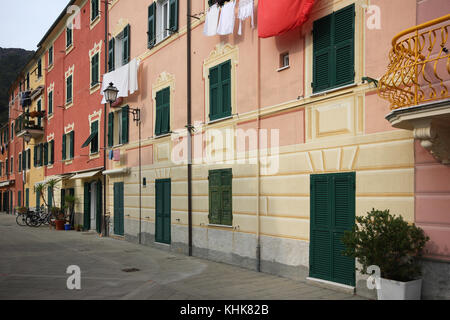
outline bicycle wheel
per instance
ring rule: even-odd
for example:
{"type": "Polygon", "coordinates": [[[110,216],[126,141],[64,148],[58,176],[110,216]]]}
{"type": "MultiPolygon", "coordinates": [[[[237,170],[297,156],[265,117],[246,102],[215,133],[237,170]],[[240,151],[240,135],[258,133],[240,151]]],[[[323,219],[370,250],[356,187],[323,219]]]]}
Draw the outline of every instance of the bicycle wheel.
{"type": "Polygon", "coordinates": [[[39,217],[36,215],[29,215],[28,217],[27,215],[26,221],[27,225],[33,227],[39,227],[41,224],[40,220],[39,222],[39,217]]]}
{"type": "Polygon", "coordinates": [[[24,214],[19,214],[16,218],[16,223],[20,226],[26,226],[26,215],[24,214]]]}

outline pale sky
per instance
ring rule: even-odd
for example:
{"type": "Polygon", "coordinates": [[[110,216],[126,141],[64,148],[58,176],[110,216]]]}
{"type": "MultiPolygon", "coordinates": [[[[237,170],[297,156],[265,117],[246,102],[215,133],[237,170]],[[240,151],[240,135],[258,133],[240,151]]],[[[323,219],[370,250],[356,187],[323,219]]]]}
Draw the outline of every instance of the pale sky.
{"type": "Polygon", "coordinates": [[[29,50],[37,50],[37,45],[62,11],[69,2],[68,0],[0,0],[0,47],[5,48],[21,48],[29,50]]]}

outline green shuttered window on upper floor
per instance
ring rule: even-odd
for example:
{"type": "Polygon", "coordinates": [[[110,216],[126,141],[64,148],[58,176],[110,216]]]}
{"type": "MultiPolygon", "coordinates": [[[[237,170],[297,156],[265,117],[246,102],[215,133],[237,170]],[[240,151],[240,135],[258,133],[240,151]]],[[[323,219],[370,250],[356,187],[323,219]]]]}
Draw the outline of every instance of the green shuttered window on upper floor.
{"type": "Polygon", "coordinates": [[[50,91],[48,94],[48,113],[49,115],[53,114],[53,91],[50,91]]]}
{"type": "Polygon", "coordinates": [[[112,147],[118,145],[125,144],[129,142],[129,107],[125,105],[121,110],[114,112],[110,112],[108,115],[108,147],[112,147]]]}
{"type": "Polygon", "coordinates": [[[209,116],[211,121],[231,116],[231,61],[229,60],[225,62],[209,69],[209,81],[210,89],[209,87],[210,103],[210,112],[209,116]]]}
{"type": "Polygon", "coordinates": [[[170,87],[164,88],[166,89],[161,90],[156,93],[156,110],[155,131],[155,135],[159,135],[166,134],[170,132],[170,87]]]}
{"type": "Polygon", "coordinates": [[[71,74],[66,80],[66,103],[68,103],[72,102],[72,96],[73,88],[72,90],[73,84],[73,77],[71,74]]]}
{"type": "Polygon", "coordinates": [[[99,82],[99,69],[100,71],[99,64],[99,53],[96,53],[91,59],[91,87],[92,87],[96,86],[99,82]]]}
{"type": "Polygon", "coordinates": [[[99,4],[100,0],[91,0],[91,21],[94,21],[99,15],[99,4]]]}
{"type": "Polygon", "coordinates": [[[74,142],[75,144],[74,137],[74,131],[72,131],[68,133],[63,135],[62,140],[62,160],[69,160],[74,158],[74,142]]]}
{"type": "Polygon", "coordinates": [[[73,43],[73,33],[72,24],[71,24],[67,27],[66,28],[66,48],[69,48],[73,43]]]}
{"type": "Polygon", "coordinates": [[[208,179],[209,181],[209,223],[212,224],[232,226],[232,169],[220,169],[218,170],[210,170],[208,179]]]}
{"type": "Polygon", "coordinates": [[[351,5],[315,21],[313,25],[313,82],[312,84],[314,93],[347,85],[354,83],[355,71],[354,59],[355,5],[351,5]]]}
{"type": "Polygon", "coordinates": [[[130,52],[131,30],[130,25],[127,25],[115,38],[111,38],[108,42],[108,72],[114,71],[116,68],[120,68],[121,66],[125,65],[130,62],[130,52]]]}
{"type": "Polygon", "coordinates": [[[159,0],[153,2],[148,8],[148,25],[147,36],[148,48],[151,48],[158,43],[169,37],[173,33],[177,32],[179,27],[179,0],[159,0]]]}

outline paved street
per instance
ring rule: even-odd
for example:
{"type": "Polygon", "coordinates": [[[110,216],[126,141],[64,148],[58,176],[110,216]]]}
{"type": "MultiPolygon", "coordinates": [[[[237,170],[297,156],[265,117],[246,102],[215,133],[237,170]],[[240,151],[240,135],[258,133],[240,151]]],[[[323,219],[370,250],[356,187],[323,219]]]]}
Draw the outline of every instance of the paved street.
{"type": "Polygon", "coordinates": [[[265,299],[359,299],[359,297],[313,286],[288,279],[248,270],[232,266],[177,254],[110,238],[101,238],[92,233],[53,231],[46,227],[34,228],[17,226],[15,216],[0,214],[0,299],[149,299],[164,300],[169,299],[186,300],[197,299],[201,300],[214,299],[238,300],[265,299]],[[81,269],[81,290],[68,290],[65,283],[70,275],[65,272],[69,265],[78,265],[81,269]],[[135,272],[123,272],[127,268],[135,268],[140,270],[135,272]]]}

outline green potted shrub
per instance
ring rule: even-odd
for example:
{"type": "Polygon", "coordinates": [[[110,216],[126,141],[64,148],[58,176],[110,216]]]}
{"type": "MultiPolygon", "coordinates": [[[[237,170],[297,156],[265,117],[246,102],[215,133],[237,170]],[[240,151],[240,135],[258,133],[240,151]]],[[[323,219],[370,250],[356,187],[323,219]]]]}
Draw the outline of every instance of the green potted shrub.
{"type": "Polygon", "coordinates": [[[362,267],[358,270],[365,274],[370,274],[367,267],[378,266],[381,272],[377,295],[379,300],[417,300],[421,298],[421,288],[422,282],[420,265],[418,259],[421,255],[426,243],[429,239],[420,228],[403,220],[401,216],[390,215],[389,210],[373,210],[363,217],[356,217],[357,222],[351,231],[346,231],[342,240],[346,248],[344,255],[357,258],[362,267]]]}

